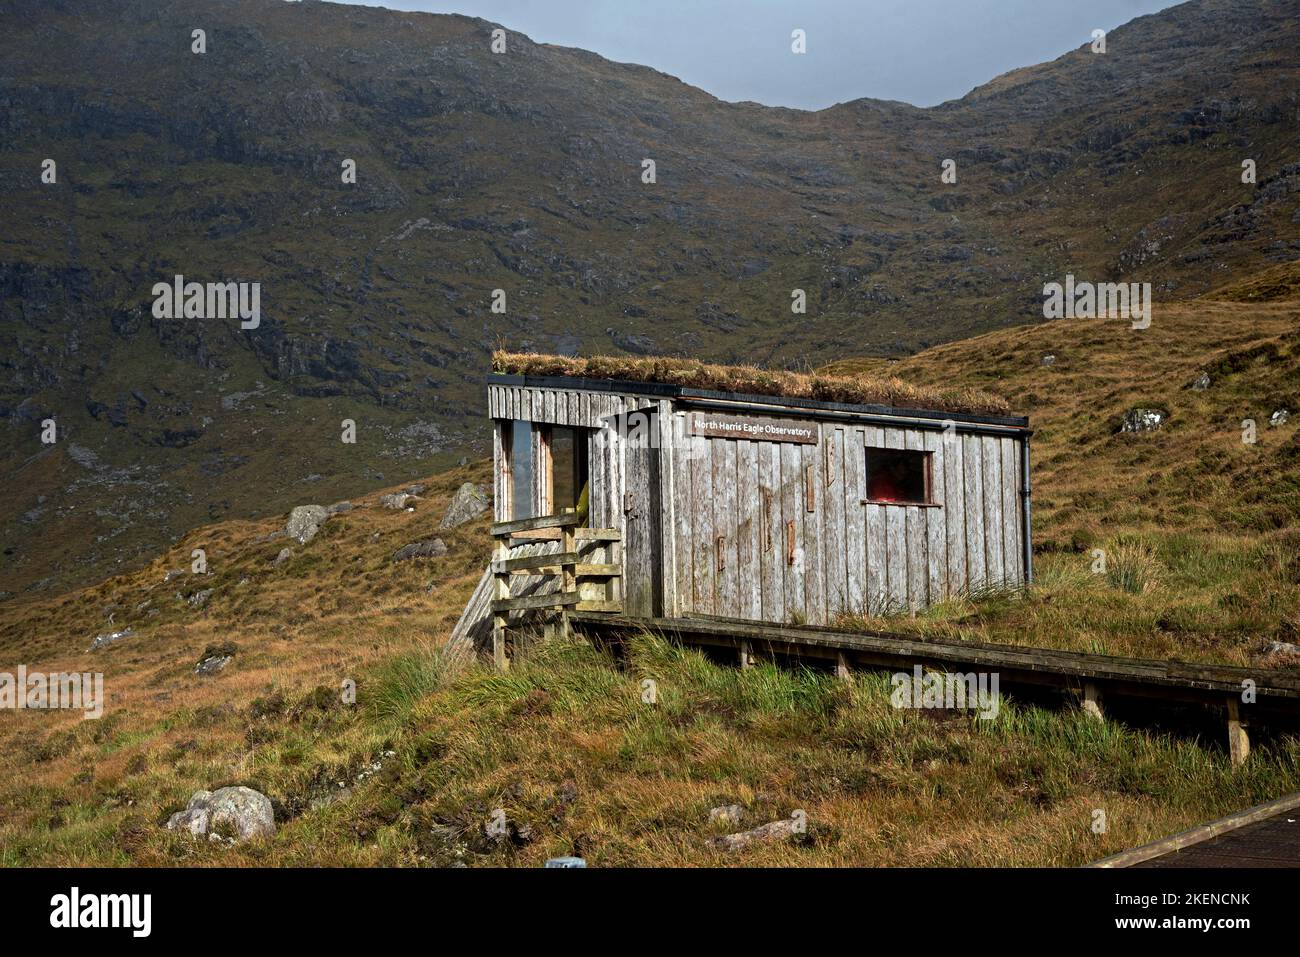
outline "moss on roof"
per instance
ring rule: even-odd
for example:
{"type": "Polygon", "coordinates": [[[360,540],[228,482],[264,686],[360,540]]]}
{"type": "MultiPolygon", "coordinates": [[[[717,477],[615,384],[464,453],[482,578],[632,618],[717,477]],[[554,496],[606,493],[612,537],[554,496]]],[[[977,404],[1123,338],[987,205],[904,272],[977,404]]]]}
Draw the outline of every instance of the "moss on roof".
{"type": "Polygon", "coordinates": [[[768,370],[750,365],[717,365],[686,358],[606,356],[576,358],[544,354],[497,351],[492,355],[492,371],[502,374],[608,379],[691,387],[725,392],[792,397],[848,404],[873,404],[956,413],[1009,415],[1009,405],[1001,398],[973,389],[936,389],[917,386],[892,377],[877,378],[858,375],[834,375],[768,370]]]}

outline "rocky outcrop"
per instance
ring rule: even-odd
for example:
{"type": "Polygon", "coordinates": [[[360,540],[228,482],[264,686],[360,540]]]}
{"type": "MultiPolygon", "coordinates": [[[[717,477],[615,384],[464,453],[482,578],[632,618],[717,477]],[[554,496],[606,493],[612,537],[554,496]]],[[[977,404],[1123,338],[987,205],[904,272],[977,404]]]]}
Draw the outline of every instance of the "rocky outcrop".
{"type": "Polygon", "coordinates": [[[403,561],[416,558],[435,557],[446,554],[448,549],[441,539],[433,539],[409,544],[397,550],[392,557],[392,561],[403,561]]]}
{"type": "Polygon", "coordinates": [[[305,544],[313,539],[319,530],[319,525],[327,519],[329,513],[325,507],[318,505],[305,505],[296,507],[290,513],[286,527],[286,534],[300,544],[305,544]]]}
{"type": "Polygon", "coordinates": [[[461,485],[455,494],[440,524],[443,529],[454,528],[475,518],[487,511],[490,504],[487,492],[484,487],[467,482],[461,485]]]}
{"type": "Polygon", "coordinates": [[[274,811],[270,799],[260,792],[244,786],[222,787],[215,792],[203,790],[194,793],[184,810],[171,815],[166,826],[169,830],[188,832],[192,837],[205,837],[215,842],[237,843],[255,838],[273,836],[275,832],[274,811]]]}

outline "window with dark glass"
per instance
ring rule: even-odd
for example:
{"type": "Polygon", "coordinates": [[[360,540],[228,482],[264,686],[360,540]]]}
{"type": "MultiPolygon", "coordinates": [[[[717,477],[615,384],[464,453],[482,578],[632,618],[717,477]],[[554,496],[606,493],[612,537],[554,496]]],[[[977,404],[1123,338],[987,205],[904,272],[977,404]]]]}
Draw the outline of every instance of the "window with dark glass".
{"type": "Polygon", "coordinates": [[[551,471],[551,511],[557,514],[566,509],[582,510],[584,489],[588,479],[588,467],[587,430],[558,426],[549,428],[548,443],[551,471]]]}
{"type": "Polygon", "coordinates": [[[921,451],[875,448],[868,447],[866,451],[867,499],[872,502],[910,504],[932,504],[930,484],[930,453],[921,451]]]}
{"type": "Polygon", "coordinates": [[[534,494],[534,476],[535,470],[533,456],[532,427],[530,422],[515,420],[510,423],[508,435],[509,447],[510,503],[510,517],[515,520],[535,517],[534,494]]]}

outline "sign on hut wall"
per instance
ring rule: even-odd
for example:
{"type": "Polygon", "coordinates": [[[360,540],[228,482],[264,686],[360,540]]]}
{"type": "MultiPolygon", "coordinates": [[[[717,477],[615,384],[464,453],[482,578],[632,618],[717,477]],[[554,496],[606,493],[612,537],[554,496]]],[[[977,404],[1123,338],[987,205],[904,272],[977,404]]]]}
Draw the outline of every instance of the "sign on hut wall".
{"type": "Polygon", "coordinates": [[[756,416],[736,416],[699,412],[688,413],[688,434],[708,437],[813,444],[817,444],[820,432],[815,423],[798,420],[756,416]]]}

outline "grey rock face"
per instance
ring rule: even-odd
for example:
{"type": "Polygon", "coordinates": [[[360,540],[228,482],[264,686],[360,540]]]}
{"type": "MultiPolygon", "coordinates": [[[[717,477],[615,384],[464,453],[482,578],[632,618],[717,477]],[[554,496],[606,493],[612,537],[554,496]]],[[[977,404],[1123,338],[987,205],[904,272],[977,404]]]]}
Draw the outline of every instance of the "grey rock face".
{"type": "Polygon", "coordinates": [[[274,813],[270,799],[258,791],[242,786],[220,788],[216,792],[198,791],[191,798],[185,810],[172,815],[165,826],[170,830],[184,830],[194,837],[227,837],[234,843],[257,837],[271,837],[275,832],[274,813]]]}
{"type": "Polygon", "coordinates": [[[446,554],[448,550],[445,544],[439,539],[433,539],[406,545],[396,551],[392,557],[392,561],[402,561],[416,558],[435,557],[446,554]]]}
{"type": "Polygon", "coordinates": [[[291,511],[286,527],[286,534],[301,544],[305,544],[315,537],[319,529],[319,525],[327,519],[329,512],[321,505],[305,505],[296,507],[291,511]]]}
{"type": "Polygon", "coordinates": [[[130,627],[119,631],[103,634],[96,636],[93,640],[89,650],[93,651],[115,642],[123,638],[132,636],[135,632],[130,627]]]}
{"type": "Polygon", "coordinates": [[[443,529],[456,527],[477,517],[489,509],[489,499],[485,488],[467,482],[462,484],[455,494],[440,524],[443,529]]]}
{"type": "Polygon", "coordinates": [[[1167,415],[1163,410],[1144,408],[1134,408],[1125,412],[1120,432],[1131,433],[1140,433],[1158,430],[1164,423],[1167,415]]]}
{"type": "Polygon", "coordinates": [[[221,671],[233,660],[233,656],[229,655],[216,655],[214,656],[206,657],[197,664],[194,670],[194,674],[204,677],[215,675],[221,671]]]}

